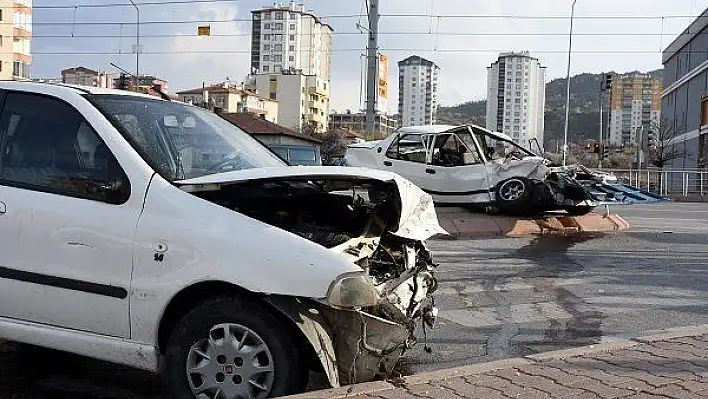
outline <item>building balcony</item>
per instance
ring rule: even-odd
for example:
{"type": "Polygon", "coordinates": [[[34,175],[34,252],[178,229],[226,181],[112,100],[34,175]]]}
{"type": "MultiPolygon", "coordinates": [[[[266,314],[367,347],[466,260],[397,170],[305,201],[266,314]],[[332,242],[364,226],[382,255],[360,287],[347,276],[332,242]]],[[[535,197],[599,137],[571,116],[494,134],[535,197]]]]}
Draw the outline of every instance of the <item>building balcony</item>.
{"type": "Polygon", "coordinates": [[[329,95],[328,91],[318,86],[316,87],[309,87],[308,92],[310,94],[318,95],[327,97],[329,95]]]}

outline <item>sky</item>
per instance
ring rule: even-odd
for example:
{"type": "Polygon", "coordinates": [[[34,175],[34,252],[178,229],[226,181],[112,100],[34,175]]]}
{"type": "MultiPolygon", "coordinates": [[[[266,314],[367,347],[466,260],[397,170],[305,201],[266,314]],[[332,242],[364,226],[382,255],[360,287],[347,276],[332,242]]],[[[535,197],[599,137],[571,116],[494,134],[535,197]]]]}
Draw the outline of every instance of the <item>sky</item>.
{"type": "MultiPolygon", "coordinates": [[[[568,60],[568,40],[571,0],[380,0],[379,46],[389,56],[389,111],[395,114],[398,95],[397,62],[411,55],[419,55],[441,66],[440,101],[446,106],[485,98],[487,68],[501,52],[528,51],[547,68],[547,80],[565,76],[568,60]]],[[[167,80],[170,91],[178,91],[227,80],[242,82],[250,67],[250,11],[275,2],[260,0],[204,0],[195,3],[154,4],[170,0],[134,0],[140,11],[140,33],[143,52],[140,57],[140,72],[152,74],[167,80]],[[212,36],[199,38],[196,34],[199,25],[210,25],[212,36]]],[[[570,74],[585,73],[645,71],[661,68],[661,51],[698,15],[708,6],[708,0],[576,0],[570,74]]],[[[136,11],[127,0],[34,0],[32,52],[33,56],[32,77],[59,77],[62,69],[79,66],[116,73],[113,63],[131,72],[136,69],[136,56],[131,52],[136,40],[136,11]],[[92,5],[116,5],[123,3],[128,6],[96,7],[92,5]]],[[[334,28],[331,103],[333,110],[359,110],[361,106],[361,76],[366,37],[357,30],[356,23],[367,24],[364,0],[300,0],[311,10],[334,28]]]]}

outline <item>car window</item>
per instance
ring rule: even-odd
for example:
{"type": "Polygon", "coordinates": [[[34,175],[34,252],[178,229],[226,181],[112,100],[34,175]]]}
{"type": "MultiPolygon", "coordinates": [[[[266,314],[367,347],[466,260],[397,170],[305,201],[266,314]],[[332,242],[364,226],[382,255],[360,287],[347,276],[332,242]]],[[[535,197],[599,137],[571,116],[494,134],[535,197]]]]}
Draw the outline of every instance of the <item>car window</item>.
{"type": "Polygon", "coordinates": [[[466,151],[464,157],[463,155],[465,165],[469,165],[478,164],[482,163],[482,158],[480,154],[479,149],[475,143],[473,138],[469,131],[456,132],[457,137],[463,142],[466,147],[466,151]]]}
{"type": "Polygon", "coordinates": [[[387,151],[386,155],[390,158],[421,163],[426,163],[426,148],[421,134],[404,134],[395,139],[387,151]]]}
{"type": "Polygon", "coordinates": [[[431,165],[451,167],[472,165],[482,163],[475,146],[473,150],[469,150],[467,146],[458,138],[457,134],[452,133],[448,134],[442,134],[436,135],[433,147],[431,161],[431,165]]]}
{"type": "Polygon", "coordinates": [[[101,139],[76,109],[65,103],[48,97],[28,94],[10,93],[7,98],[7,103],[0,119],[0,135],[4,138],[0,163],[0,180],[5,184],[91,199],[108,201],[105,187],[117,178],[125,182],[125,175],[115,159],[101,139]]]}

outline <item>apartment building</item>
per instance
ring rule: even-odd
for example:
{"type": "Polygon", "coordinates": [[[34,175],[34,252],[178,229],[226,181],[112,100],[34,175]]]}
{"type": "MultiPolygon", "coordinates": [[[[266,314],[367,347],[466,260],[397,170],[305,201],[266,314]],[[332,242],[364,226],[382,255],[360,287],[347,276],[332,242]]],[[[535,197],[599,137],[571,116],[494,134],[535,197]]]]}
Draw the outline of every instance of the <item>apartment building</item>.
{"type": "Polygon", "coordinates": [[[438,94],[438,81],[440,68],[435,63],[418,56],[411,56],[399,62],[399,99],[398,112],[401,126],[429,125],[435,123],[439,99],[438,94]]]}
{"type": "Polygon", "coordinates": [[[273,123],[278,123],[278,113],[279,101],[263,97],[254,92],[246,90],[242,87],[235,87],[226,82],[216,85],[206,87],[187,90],[176,93],[180,101],[195,105],[201,106],[215,110],[225,114],[238,113],[246,113],[256,115],[263,119],[273,123]]]}
{"type": "Polygon", "coordinates": [[[661,112],[661,100],[662,84],[661,79],[642,74],[614,75],[611,82],[608,128],[609,145],[617,147],[626,146],[635,147],[640,145],[639,140],[645,141],[649,131],[654,128],[660,122],[661,112]]]}
{"type": "Polygon", "coordinates": [[[113,78],[104,72],[94,70],[80,66],[78,67],[66,69],[61,71],[61,80],[63,83],[77,85],[98,87],[105,88],[113,88],[113,78]]]}
{"type": "Polygon", "coordinates": [[[502,132],[511,137],[515,142],[526,146],[530,140],[535,139],[543,146],[544,140],[545,82],[546,67],[541,66],[538,59],[533,57],[527,52],[512,52],[500,54],[497,61],[490,65],[487,69],[487,93],[486,128],[490,130],[502,132]]]}
{"type": "Polygon", "coordinates": [[[249,75],[246,80],[246,89],[253,90],[268,98],[279,102],[278,111],[278,124],[296,130],[301,130],[308,126],[312,126],[316,132],[324,132],[328,125],[328,118],[330,103],[329,97],[330,89],[329,82],[316,75],[308,75],[298,72],[290,72],[283,71],[277,74],[261,74],[249,75]]]}
{"type": "Polygon", "coordinates": [[[29,80],[31,76],[30,73],[30,68],[32,61],[31,53],[32,25],[32,0],[0,0],[0,80],[29,80]]]}
{"type": "Polygon", "coordinates": [[[287,4],[276,4],[252,11],[252,37],[251,60],[252,73],[256,74],[267,73],[277,73],[283,70],[301,70],[304,75],[315,75],[326,81],[331,81],[331,71],[332,27],[324,22],[313,13],[307,10],[304,5],[291,2],[287,4]]]}
{"type": "Polygon", "coordinates": [[[353,113],[349,111],[344,113],[333,113],[329,115],[328,131],[332,131],[336,129],[342,129],[359,134],[370,140],[383,139],[393,133],[397,127],[397,120],[392,116],[377,113],[375,116],[374,131],[369,134],[366,130],[366,113],[353,113]]]}

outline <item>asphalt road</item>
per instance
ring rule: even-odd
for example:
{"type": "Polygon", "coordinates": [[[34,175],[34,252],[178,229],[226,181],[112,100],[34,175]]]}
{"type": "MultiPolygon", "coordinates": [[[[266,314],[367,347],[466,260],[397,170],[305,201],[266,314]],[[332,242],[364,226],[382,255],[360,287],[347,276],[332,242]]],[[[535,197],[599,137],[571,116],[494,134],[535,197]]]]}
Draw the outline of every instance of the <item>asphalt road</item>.
{"type": "MultiPolygon", "coordinates": [[[[418,331],[422,343],[409,352],[402,369],[408,373],[417,372],[617,339],[648,330],[685,325],[708,323],[708,210],[708,204],[658,204],[649,206],[635,206],[616,210],[633,224],[633,229],[618,234],[563,237],[553,236],[518,239],[453,240],[431,241],[430,245],[440,265],[437,275],[441,283],[435,301],[441,309],[439,323],[434,330],[427,330],[427,344],[433,351],[427,354],[423,349],[423,333],[418,331]]],[[[161,398],[165,394],[159,380],[150,374],[79,357],[12,343],[0,343],[0,399],[79,398],[161,398]]]]}

